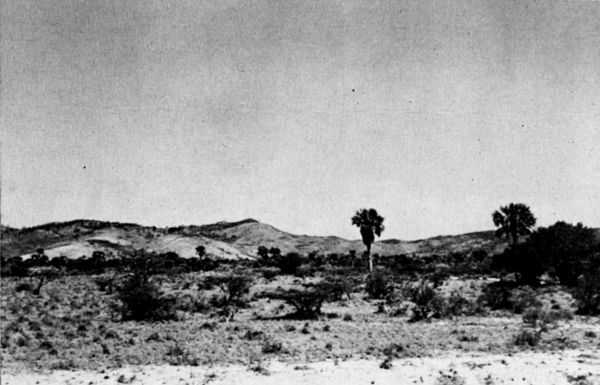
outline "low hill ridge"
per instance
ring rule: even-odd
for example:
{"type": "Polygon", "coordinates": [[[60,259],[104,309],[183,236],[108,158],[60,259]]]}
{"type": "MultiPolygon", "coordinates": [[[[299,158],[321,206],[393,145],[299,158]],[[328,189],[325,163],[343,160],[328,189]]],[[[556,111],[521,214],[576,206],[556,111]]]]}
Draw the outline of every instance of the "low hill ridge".
{"type": "MultiPolygon", "coordinates": [[[[161,253],[171,251],[188,258],[196,255],[195,248],[200,245],[204,246],[208,255],[215,258],[236,259],[255,258],[258,246],[275,247],[280,249],[282,253],[296,251],[304,254],[313,253],[328,254],[332,253],[343,254],[355,249],[359,253],[364,250],[364,246],[360,240],[349,240],[335,236],[296,235],[281,230],[275,227],[252,218],[231,222],[225,221],[202,225],[187,225],[167,227],[144,226],[139,224],[80,219],[64,222],[55,222],[19,229],[1,226],[2,235],[0,245],[3,257],[28,256],[39,248],[43,248],[49,257],[64,255],[70,258],[78,258],[84,255],[89,257],[93,250],[100,250],[110,255],[128,254],[140,249],[161,253]]],[[[498,251],[505,247],[506,243],[496,238],[492,230],[456,235],[447,235],[412,241],[389,239],[375,242],[371,251],[382,255],[405,254],[444,254],[450,252],[467,252],[477,249],[483,249],[489,252],[498,251]]]]}

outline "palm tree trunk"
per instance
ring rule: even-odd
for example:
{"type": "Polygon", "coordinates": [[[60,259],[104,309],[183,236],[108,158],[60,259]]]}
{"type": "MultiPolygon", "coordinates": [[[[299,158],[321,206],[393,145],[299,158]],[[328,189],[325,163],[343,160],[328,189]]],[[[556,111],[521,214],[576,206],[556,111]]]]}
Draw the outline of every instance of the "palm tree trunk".
{"type": "Polygon", "coordinates": [[[373,270],[373,262],[370,250],[371,249],[371,245],[369,244],[366,245],[367,249],[367,254],[369,261],[369,271],[372,272],[373,270]]]}

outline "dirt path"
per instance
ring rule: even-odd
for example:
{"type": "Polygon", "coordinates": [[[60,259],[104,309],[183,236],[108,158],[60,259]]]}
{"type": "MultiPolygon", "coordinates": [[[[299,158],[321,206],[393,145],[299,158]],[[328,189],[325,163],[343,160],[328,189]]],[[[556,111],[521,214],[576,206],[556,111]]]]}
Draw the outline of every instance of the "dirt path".
{"type": "Polygon", "coordinates": [[[410,384],[459,385],[482,384],[489,385],[502,384],[583,385],[600,384],[600,351],[566,351],[554,353],[527,352],[513,355],[469,355],[393,360],[389,369],[380,368],[381,361],[361,360],[338,362],[322,362],[306,364],[292,364],[277,362],[263,363],[248,367],[235,365],[206,367],[168,366],[138,366],[98,372],[86,371],[55,371],[48,373],[18,372],[12,371],[3,373],[1,384],[6,385],[61,384],[146,384],[151,385],[174,384],[211,384],[262,385],[340,384],[349,385],[410,384]]]}

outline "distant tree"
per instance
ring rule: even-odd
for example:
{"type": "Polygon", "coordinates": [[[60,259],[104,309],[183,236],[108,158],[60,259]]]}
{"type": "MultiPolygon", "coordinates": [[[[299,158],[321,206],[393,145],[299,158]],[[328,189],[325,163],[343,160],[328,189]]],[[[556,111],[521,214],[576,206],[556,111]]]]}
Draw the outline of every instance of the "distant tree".
{"type": "Polygon", "coordinates": [[[379,237],[384,230],[383,222],[384,218],[378,214],[375,209],[371,208],[372,209],[364,209],[358,210],[352,218],[352,224],[359,227],[362,239],[366,247],[366,253],[369,260],[369,270],[373,272],[373,261],[370,254],[371,246],[375,239],[375,235],[379,237]]]}
{"type": "Polygon", "coordinates": [[[206,251],[205,246],[201,245],[200,245],[196,247],[195,251],[199,258],[203,258],[206,253],[206,251]]]}
{"type": "Polygon", "coordinates": [[[91,263],[93,267],[93,270],[97,273],[101,272],[104,268],[106,263],[106,255],[104,251],[102,251],[96,250],[98,251],[93,251],[91,259],[91,263]]]}
{"type": "Polygon", "coordinates": [[[350,266],[354,268],[356,265],[357,259],[356,250],[349,250],[349,252],[350,266]]]}
{"type": "Polygon", "coordinates": [[[32,266],[44,266],[48,265],[49,261],[49,260],[48,256],[46,256],[43,248],[38,248],[37,250],[36,248],[36,253],[33,253],[30,258],[29,263],[32,266]]]}
{"type": "Polygon", "coordinates": [[[513,245],[518,243],[519,236],[531,234],[531,228],[536,224],[536,219],[527,205],[520,203],[511,203],[507,206],[503,206],[492,214],[493,222],[496,227],[498,227],[496,234],[499,237],[505,236],[510,239],[513,245]]]}
{"type": "Polygon", "coordinates": [[[269,249],[266,247],[261,245],[258,247],[257,254],[260,258],[264,260],[268,260],[269,254],[269,249]]]}
{"type": "Polygon", "coordinates": [[[69,260],[67,256],[61,255],[61,256],[51,259],[49,263],[50,265],[56,268],[66,268],[69,262],[69,260]]]}
{"type": "Polygon", "coordinates": [[[279,258],[281,255],[281,250],[279,248],[273,247],[269,249],[269,253],[271,254],[271,258],[279,258]]]}

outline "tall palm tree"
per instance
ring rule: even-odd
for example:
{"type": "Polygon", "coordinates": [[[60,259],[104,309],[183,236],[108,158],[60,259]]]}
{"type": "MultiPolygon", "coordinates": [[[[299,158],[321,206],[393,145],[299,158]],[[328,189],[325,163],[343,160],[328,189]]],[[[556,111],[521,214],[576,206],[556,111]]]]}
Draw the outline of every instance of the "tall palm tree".
{"type": "Polygon", "coordinates": [[[359,227],[363,242],[367,249],[367,255],[369,259],[369,270],[373,272],[373,261],[370,253],[372,244],[377,234],[378,238],[384,230],[383,222],[384,218],[378,214],[375,209],[371,208],[372,209],[364,209],[358,210],[352,218],[352,224],[359,227]]]}
{"type": "Polygon", "coordinates": [[[527,205],[520,203],[511,203],[507,206],[503,206],[492,214],[494,224],[497,228],[496,235],[500,237],[505,236],[511,239],[513,245],[517,244],[519,236],[523,235],[527,235],[531,233],[531,228],[536,224],[536,219],[527,205]]]}

